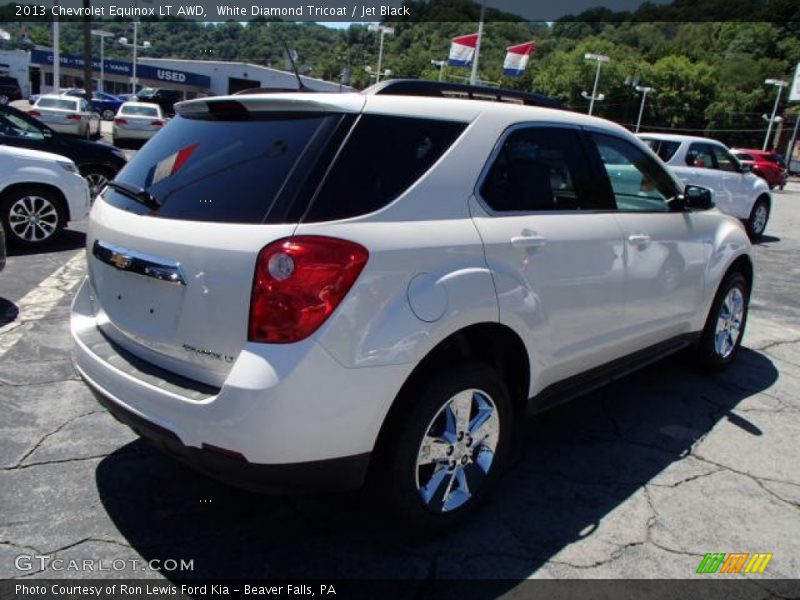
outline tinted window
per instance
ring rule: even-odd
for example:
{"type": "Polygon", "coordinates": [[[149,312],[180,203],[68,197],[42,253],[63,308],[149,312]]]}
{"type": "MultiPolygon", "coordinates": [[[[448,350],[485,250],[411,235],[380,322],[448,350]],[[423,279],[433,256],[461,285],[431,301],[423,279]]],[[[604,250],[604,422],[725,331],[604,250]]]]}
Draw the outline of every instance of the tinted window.
{"type": "Polygon", "coordinates": [[[120,114],[131,116],[137,116],[156,117],[160,116],[158,105],[152,105],[150,106],[123,106],[120,112],[120,114]]]}
{"type": "Polygon", "coordinates": [[[679,193],[675,183],[662,166],[639,148],[625,140],[609,135],[593,133],[592,137],[595,141],[609,178],[618,209],[629,211],[669,211],[668,201],[679,193]]]}
{"type": "Polygon", "coordinates": [[[712,147],[716,161],[718,170],[734,172],[739,172],[739,164],[727,150],[720,146],[713,145],[712,147]]]}
{"type": "Polygon", "coordinates": [[[493,210],[502,212],[511,211],[542,211],[611,208],[597,201],[602,195],[591,191],[589,164],[578,133],[573,129],[528,127],[514,130],[504,141],[480,188],[480,195],[493,210]]]}
{"type": "Polygon", "coordinates": [[[736,153],[736,157],[740,160],[745,161],[756,161],[755,157],[749,154],[743,153],[736,153]]]}
{"type": "Polygon", "coordinates": [[[45,140],[42,130],[13,114],[4,114],[0,116],[0,135],[12,137],[21,137],[33,140],[45,140]]]}
{"type": "Polygon", "coordinates": [[[680,142],[674,141],[653,139],[651,138],[642,138],[642,141],[646,143],[664,162],[668,162],[674,155],[680,146],[680,142]]]}
{"type": "Polygon", "coordinates": [[[324,136],[326,131],[339,120],[339,116],[316,113],[267,113],[236,121],[202,119],[177,117],[139,151],[117,176],[117,181],[145,189],[162,206],[154,212],[122,193],[109,189],[104,197],[111,204],[132,212],[174,219],[218,222],[263,223],[282,191],[297,162],[302,161],[306,148],[324,136]]]}
{"type": "Polygon", "coordinates": [[[701,143],[692,143],[686,155],[685,161],[688,166],[692,166],[698,168],[716,168],[715,160],[713,155],[713,151],[709,144],[701,143]]]}
{"type": "Polygon", "coordinates": [[[467,124],[437,120],[375,115],[363,115],[357,122],[352,132],[332,166],[304,221],[321,221],[341,219],[373,212],[389,204],[423,175],[450,146],[465,128],[467,124]]]}

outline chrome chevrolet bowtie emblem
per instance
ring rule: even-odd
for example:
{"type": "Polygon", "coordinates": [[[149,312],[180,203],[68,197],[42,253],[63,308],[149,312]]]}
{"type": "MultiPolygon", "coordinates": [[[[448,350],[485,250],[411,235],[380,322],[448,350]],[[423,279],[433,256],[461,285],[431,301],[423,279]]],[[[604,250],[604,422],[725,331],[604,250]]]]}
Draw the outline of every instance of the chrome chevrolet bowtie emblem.
{"type": "Polygon", "coordinates": [[[117,252],[112,252],[111,257],[110,255],[109,260],[116,268],[123,270],[129,268],[132,263],[132,258],[125,254],[117,252]]]}

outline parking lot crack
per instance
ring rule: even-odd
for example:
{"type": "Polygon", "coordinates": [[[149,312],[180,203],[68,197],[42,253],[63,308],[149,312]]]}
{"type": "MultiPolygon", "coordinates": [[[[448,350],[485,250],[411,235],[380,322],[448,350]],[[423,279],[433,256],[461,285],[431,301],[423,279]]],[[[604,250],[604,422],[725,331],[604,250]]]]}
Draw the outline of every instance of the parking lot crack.
{"type": "MultiPolygon", "coordinates": [[[[102,412],[102,410],[92,410],[75,416],[65,421],[54,430],[42,436],[38,442],[29,450],[21,458],[14,466],[3,470],[13,470],[25,466],[23,464],[27,458],[35,452],[51,437],[57,434],[70,424],[84,417],[102,412]]],[[[51,461],[55,463],[59,461],[51,461]]]]}
{"type": "Polygon", "coordinates": [[[764,481],[790,485],[798,487],[800,483],[792,481],[754,475],[745,471],[738,470],[731,466],[716,462],[701,455],[694,453],[691,456],[702,462],[719,467],[717,473],[725,470],[747,478],[751,480],[769,495],[781,502],[795,508],[800,508],[800,504],[786,499],[777,494],[763,485],[764,481]]]}

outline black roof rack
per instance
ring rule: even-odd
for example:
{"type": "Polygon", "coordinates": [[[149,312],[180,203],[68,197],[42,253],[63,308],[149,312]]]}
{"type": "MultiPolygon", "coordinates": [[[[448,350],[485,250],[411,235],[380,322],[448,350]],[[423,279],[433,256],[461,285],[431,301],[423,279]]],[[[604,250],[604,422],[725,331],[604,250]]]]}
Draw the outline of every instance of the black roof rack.
{"type": "Polygon", "coordinates": [[[559,109],[566,108],[558,101],[545,95],[501,88],[424,80],[402,79],[394,79],[381,82],[367,88],[361,93],[373,95],[397,95],[460,98],[495,101],[559,109]]]}

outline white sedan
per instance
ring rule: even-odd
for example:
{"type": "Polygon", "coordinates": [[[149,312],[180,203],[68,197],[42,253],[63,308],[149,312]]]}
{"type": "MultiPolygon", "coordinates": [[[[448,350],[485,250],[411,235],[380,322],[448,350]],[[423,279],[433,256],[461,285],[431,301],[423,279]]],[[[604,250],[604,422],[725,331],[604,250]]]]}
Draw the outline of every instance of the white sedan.
{"type": "Polygon", "coordinates": [[[75,135],[88,139],[100,135],[101,121],[100,115],[93,111],[91,104],[84,99],[75,97],[47,94],[39,97],[28,114],[38,119],[56,131],[67,134],[75,135]]]}
{"type": "Polygon", "coordinates": [[[90,197],[88,185],[80,174],[74,162],[66,157],[36,150],[0,145],[0,217],[9,245],[36,246],[49,242],[58,235],[68,222],[85,218],[90,208],[90,197]]]}
{"type": "Polygon", "coordinates": [[[148,140],[165,126],[165,119],[160,106],[150,103],[126,102],[120,108],[113,122],[112,137],[115,146],[121,140],[148,140]]]}

